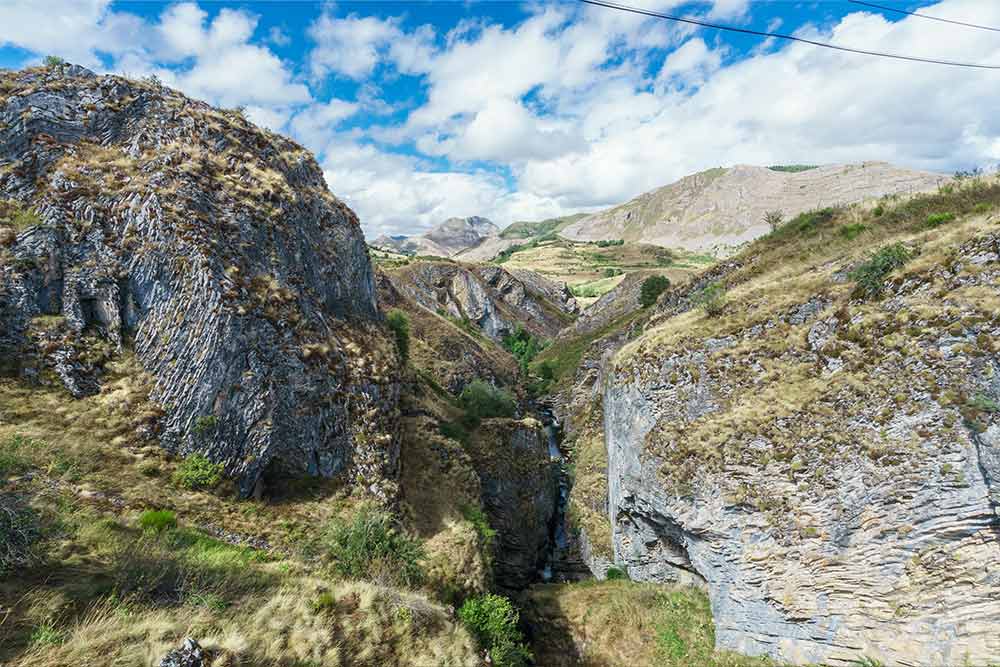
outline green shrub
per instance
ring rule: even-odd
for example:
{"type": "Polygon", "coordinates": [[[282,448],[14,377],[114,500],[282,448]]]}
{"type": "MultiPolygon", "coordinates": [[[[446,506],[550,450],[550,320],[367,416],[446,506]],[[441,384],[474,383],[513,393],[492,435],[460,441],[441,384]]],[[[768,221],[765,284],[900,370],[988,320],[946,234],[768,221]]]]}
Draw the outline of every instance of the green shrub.
{"type": "Polygon", "coordinates": [[[1000,405],[988,395],[982,393],[978,393],[968,400],[968,405],[976,410],[989,413],[996,413],[1000,412],[1000,405]]]}
{"type": "Polygon", "coordinates": [[[60,67],[65,64],[65,60],[63,58],[53,55],[47,55],[44,59],[44,66],[48,68],[53,68],[60,67]]]}
{"type": "Polygon", "coordinates": [[[648,307],[653,305],[661,294],[670,286],[670,282],[668,278],[664,276],[650,276],[643,281],[640,290],[640,303],[642,307],[648,307]]]}
{"type": "Polygon", "coordinates": [[[17,233],[34,226],[40,225],[42,221],[34,209],[25,206],[17,200],[0,200],[0,226],[12,226],[17,233]]]}
{"type": "Polygon", "coordinates": [[[316,613],[323,613],[336,611],[337,606],[337,601],[334,595],[329,592],[322,592],[313,600],[311,606],[316,613]]]}
{"type": "Polygon", "coordinates": [[[388,313],[387,320],[388,325],[394,335],[396,346],[401,358],[404,362],[408,361],[410,337],[410,322],[406,313],[398,309],[393,309],[388,313]]]}
{"type": "Polygon", "coordinates": [[[603,274],[604,278],[609,278],[617,276],[623,274],[624,272],[622,269],[614,267],[609,267],[604,269],[603,274]]]}
{"type": "Polygon", "coordinates": [[[50,623],[43,623],[32,630],[29,642],[32,647],[39,647],[56,645],[62,643],[65,639],[65,633],[59,630],[50,623]]]}
{"type": "Polygon", "coordinates": [[[840,235],[849,240],[852,240],[856,238],[867,229],[866,225],[859,223],[852,223],[843,226],[839,230],[840,235]]]}
{"type": "Polygon", "coordinates": [[[725,307],[725,289],[719,282],[713,282],[694,295],[693,302],[696,306],[700,307],[709,317],[717,317],[722,313],[725,307]]]}
{"type": "Polygon", "coordinates": [[[611,240],[600,240],[596,242],[596,246],[604,248],[602,247],[622,246],[624,243],[624,239],[613,239],[611,240]]]}
{"type": "Polygon", "coordinates": [[[464,444],[468,444],[469,433],[465,426],[458,420],[453,422],[441,422],[439,426],[439,431],[442,436],[452,439],[464,444]]]}
{"type": "Polygon", "coordinates": [[[207,489],[215,486],[222,480],[223,464],[213,463],[202,454],[192,454],[183,461],[173,475],[174,483],[184,488],[192,490],[207,489]]]}
{"type": "Polygon", "coordinates": [[[866,261],[851,271],[850,276],[856,283],[854,295],[861,298],[871,299],[880,297],[884,291],[885,279],[896,269],[903,266],[911,257],[911,253],[902,243],[898,242],[881,248],[866,261]]]}
{"type": "Polygon", "coordinates": [[[411,587],[419,586],[424,581],[424,573],[419,562],[424,556],[420,542],[400,532],[394,525],[392,517],[386,513],[365,509],[360,512],[349,522],[335,521],[326,532],[323,541],[337,574],[349,578],[388,581],[396,585],[411,587]]]}
{"type": "Polygon", "coordinates": [[[139,524],[142,529],[157,532],[161,532],[168,529],[176,528],[177,524],[176,514],[172,511],[168,510],[146,510],[140,515],[139,524]]]}
{"type": "Polygon", "coordinates": [[[469,417],[474,420],[495,417],[513,417],[516,412],[516,404],[513,398],[507,391],[493,386],[481,380],[475,380],[464,388],[459,397],[459,401],[469,417]]]}
{"type": "Polygon", "coordinates": [[[16,496],[8,495],[0,495],[0,576],[18,568],[26,566],[33,562],[35,556],[33,548],[40,536],[36,514],[16,496]]]}
{"type": "Polygon", "coordinates": [[[810,235],[814,233],[823,225],[828,223],[833,220],[837,212],[837,209],[830,207],[823,208],[805,212],[795,217],[788,223],[779,229],[783,234],[796,233],[802,235],[810,235]]]}
{"type": "Polygon", "coordinates": [[[513,333],[504,336],[502,340],[503,347],[509,351],[517,360],[522,372],[527,373],[529,364],[534,358],[544,347],[544,343],[524,329],[522,325],[518,323],[513,333]]]}
{"type": "Polygon", "coordinates": [[[498,532],[491,527],[487,516],[481,507],[473,505],[466,505],[461,508],[462,516],[471,523],[480,539],[483,549],[487,554],[491,551],[493,543],[498,532]]]}
{"type": "Polygon", "coordinates": [[[609,567],[606,571],[606,580],[628,580],[628,576],[626,572],[622,569],[617,567],[609,567]]]}
{"type": "Polygon", "coordinates": [[[195,419],[192,429],[193,433],[200,438],[214,433],[217,427],[217,418],[213,415],[202,415],[195,419]]]}
{"type": "Polygon", "coordinates": [[[949,212],[937,213],[928,215],[925,222],[926,226],[930,228],[935,228],[952,221],[956,220],[956,214],[949,212]]]}
{"type": "Polygon", "coordinates": [[[879,203],[873,208],[872,212],[875,217],[881,217],[885,212],[885,206],[883,203],[879,203]]]}
{"type": "Polygon", "coordinates": [[[524,642],[524,638],[518,627],[519,615],[508,598],[493,594],[485,594],[469,598],[464,602],[458,613],[459,618],[484,649],[489,650],[492,663],[498,667],[523,667],[532,663],[532,656],[524,642]]]}

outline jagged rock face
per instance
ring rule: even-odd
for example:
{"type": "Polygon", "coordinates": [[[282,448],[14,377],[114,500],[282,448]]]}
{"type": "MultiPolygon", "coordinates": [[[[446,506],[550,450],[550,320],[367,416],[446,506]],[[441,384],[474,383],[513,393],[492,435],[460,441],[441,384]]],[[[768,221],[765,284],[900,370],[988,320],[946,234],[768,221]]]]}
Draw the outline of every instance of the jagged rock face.
{"type": "Polygon", "coordinates": [[[887,299],[872,304],[851,300],[842,265],[811,267],[811,298],[798,302],[787,281],[783,293],[742,291],[739,320],[700,329],[693,314],[651,330],[619,354],[604,393],[609,496],[615,556],[635,580],[688,583],[708,588],[719,647],[796,663],[850,664],[862,655],[904,665],[987,664],[1000,655],[996,621],[1000,616],[1000,446],[1000,321],[995,306],[1000,280],[1000,238],[993,227],[956,246],[929,244],[917,266],[889,287],[887,299]]]}
{"type": "Polygon", "coordinates": [[[558,463],[550,457],[541,424],[532,418],[522,420],[498,419],[484,420],[477,429],[467,449],[480,478],[483,505],[492,526],[498,533],[494,569],[496,582],[505,588],[521,589],[535,581],[548,551],[550,532],[555,515],[558,496],[558,463]]]}
{"type": "Polygon", "coordinates": [[[425,308],[461,320],[467,320],[495,340],[499,340],[515,330],[519,324],[533,334],[546,338],[554,337],[578,313],[578,306],[565,284],[553,282],[537,274],[527,271],[509,272],[497,266],[470,266],[446,262],[418,262],[393,272],[389,276],[398,290],[425,308]]]}
{"type": "Polygon", "coordinates": [[[470,332],[424,307],[419,306],[397,289],[387,273],[377,271],[378,298],[381,308],[398,308],[408,315],[410,326],[410,363],[416,368],[429,374],[442,387],[454,395],[459,395],[467,385],[476,380],[483,380],[494,386],[514,389],[522,382],[516,360],[507,352],[492,342],[470,332]]]}
{"type": "Polygon", "coordinates": [[[197,450],[222,463],[248,494],[267,469],[331,476],[349,472],[378,496],[391,496],[398,449],[395,436],[397,389],[395,354],[379,323],[372,269],[356,216],[328,191],[315,159],[295,143],[255,127],[234,112],[222,112],[153,83],[97,76],[77,66],[4,73],[0,104],[0,197],[37,213],[37,224],[22,225],[0,264],[0,356],[7,356],[7,368],[28,377],[36,373],[22,362],[34,356],[53,366],[74,394],[90,393],[99,387],[100,370],[74,358],[74,347],[84,340],[106,340],[120,351],[129,346],[152,379],[151,400],[162,407],[161,442],[181,455],[197,450]],[[39,316],[62,316],[68,335],[41,348],[33,344],[32,329],[39,316]]]}

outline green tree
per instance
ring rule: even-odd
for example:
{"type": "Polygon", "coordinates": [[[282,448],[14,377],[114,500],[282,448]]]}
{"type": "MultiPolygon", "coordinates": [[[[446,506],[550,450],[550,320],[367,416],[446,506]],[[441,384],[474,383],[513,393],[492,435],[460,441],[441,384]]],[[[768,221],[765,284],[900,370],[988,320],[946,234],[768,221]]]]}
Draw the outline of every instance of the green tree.
{"type": "Polygon", "coordinates": [[[643,281],[640,292],[640,304],[644,307],[648,307],[654,304],[660,295],[670,286],[670,282],[668,278],[664,276],[650,276],[643,281]]]}

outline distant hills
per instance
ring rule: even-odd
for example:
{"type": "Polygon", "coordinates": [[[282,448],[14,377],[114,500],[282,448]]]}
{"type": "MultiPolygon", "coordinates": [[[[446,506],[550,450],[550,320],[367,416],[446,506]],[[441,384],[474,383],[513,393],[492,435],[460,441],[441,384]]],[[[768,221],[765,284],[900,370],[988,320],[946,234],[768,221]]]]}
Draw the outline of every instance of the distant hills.
{"type": "Polygon", "coordinates": [[[444,257],[451,257],[478,246],[488,239],[498,239],[500,234],[500,228],[489,219],[477,216],[472,216],[464,218],[454,217],[446,220],[438,226],[422,235],[416,236],[393,236],[383,235],[375,239],[371,245],[383,249],[410,255],[430,255],[444,257]]]}
{"type": "Polygon", "coordinates": [[[950,178],[944,175],[896,167],[886,162],[863,162],[858,164],[763,166],[740,165],[706,170],[643,194],[623,204],[592,214],[577,214],[544,220],[515,222],[504,229],[483,217],[451,218],[429,232],[419,236],[380,236],[371,245],[409,255],[433,255],[475,261],[487,261],[513,246],[555,235],[571,241],[591,242],[614,239],[703,253],[725,253],[770,231],[763,218],[768,211],[780,211],[787,220],[810,209],[854,203],[886,195],[905,194],[932,190],[950,178]]]}
{"type": "Polygon", "coordinates": [[[820,166],[765,167],[744,165],[712,169],[688,176],[607,210],[583,217],[562,229],[559,234],[566,239],[582,241],[620,239],[700,252],[712,252],[735,247],[769,232],[764,216],[767,211],[782,211],[786,220],[807,210],[850,203],[891,194],[906,194],[934,189],[949,178],[943,175],[900,168],[884,162],[863,163],[820,166]]]}

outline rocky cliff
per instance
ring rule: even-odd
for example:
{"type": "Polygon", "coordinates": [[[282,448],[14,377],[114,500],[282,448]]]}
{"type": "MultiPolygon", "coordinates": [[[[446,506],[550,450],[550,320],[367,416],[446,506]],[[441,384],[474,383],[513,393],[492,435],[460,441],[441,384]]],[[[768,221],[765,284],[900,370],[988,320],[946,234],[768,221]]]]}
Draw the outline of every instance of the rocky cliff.
{"type": "Polygon", "coordinates": [[[508,419],[489,419],[480,424],[471,438],[467,449],[480,478],[483,504],[492,526],[497,532],[496,558],[494,568],[496,581],[505,588],[520,589],[536,581],[549,547],[551,524],[554,519],[558,494],[558,465],[550,456],[540,423],[530,417],[520,421],[508,419]]]}
{"type": "Polygon", "coordinates": [[[865,655],[892,665],[988,664],[1000,654],[996,622],[1000,613],[1000,391],[1000,229],[996,215],[1000,186],[992,180],[950,189],[884,210],[850,209],[834,217],[804,217],[746,251],[711,276],[729,290],[718,315],[691,306],[703,281],[660,297],[659,312],[639,339],[623,347],[607,370],[603,394],[609,505],[615,559],[637,580],[687,583],[708,590],[719,647],[795,663],[850,664],[865,655]]]}
{"type": "Polygon", "coordinates": [[[744,165],[712,169],[689,176],[616,207],[584,218],[562,229],[559,235],[572,240],[622,239],[702,252],[726,251],[769,232],[764,216],[767,211],[781,211],[787,220],[809,209],[849,204],[871,198],[896,194],[906,195],[932,189],[948,179],[944,176],[899,168],[883,162],[866,162],[861,164],[829,165],[798,172],[776,171],[766,167],[744,165]]]}
{"type": "Polygon", "coordinates": [[[388,273],[389,278],[398,290],[426,309],[472,324],[492,339],[499,340],[515,330],[518,325],[533,334],[545,338],[553,337],[574,318],[578,311],[578,306],[565,284],[556,283],[530,271],[511,272],[496,266],[459,264],[454,262],[417,262],[388,273]]]}
{"type": "Polygon", "coordinates": [[[253,126],[239,112],[218,110],[151,82],[97,75],[73,65],[0,73],[0,197],[5,211],[0,229],[0,367],[28,382],[44,382],[57,376],[75,396],[93,393],[100,388],[104,361],[131,348],[148,378],[158,437],[164,446],[179,455],[198,451],[223,464],[245,494],[251,493],[266,470],[328,476],[348,473],[379,497],[392,496],[398,448],[396,441],[397,360],[378,320],[372,269],[356,216],[327,190],[320,169],[310,154],[291,141],[253,126]]]}

